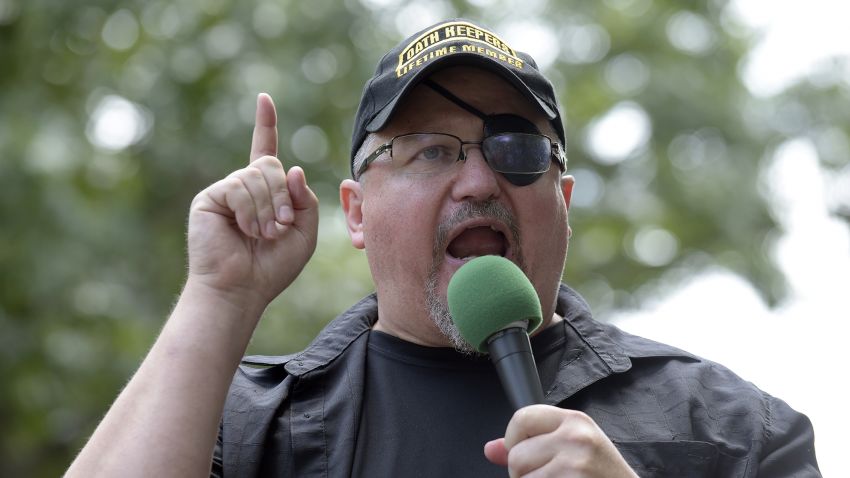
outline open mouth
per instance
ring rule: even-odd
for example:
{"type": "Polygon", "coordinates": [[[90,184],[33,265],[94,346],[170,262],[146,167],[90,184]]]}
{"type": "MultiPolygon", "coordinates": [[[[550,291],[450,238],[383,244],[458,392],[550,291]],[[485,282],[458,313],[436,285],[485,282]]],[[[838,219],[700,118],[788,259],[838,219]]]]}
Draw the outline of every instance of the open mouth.
{"type": "Polygon", "coordinates": [[[500,225],[496,224],[469,224],[455,231],[455,235],[448,244],[446,251],[448,256],[457,260],[467,261],[480,256],[490,255],[507,256],[510,249],[508,240],[500,225]]]}

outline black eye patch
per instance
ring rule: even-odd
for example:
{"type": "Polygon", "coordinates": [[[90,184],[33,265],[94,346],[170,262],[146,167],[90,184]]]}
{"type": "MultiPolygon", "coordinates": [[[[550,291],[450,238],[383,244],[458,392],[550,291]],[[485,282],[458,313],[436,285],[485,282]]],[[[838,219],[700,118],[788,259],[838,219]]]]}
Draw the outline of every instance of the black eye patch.
{"type": "MultiPolygon", "coordinates": [[[[512,114],[497,114],[484,117],[484,139],[496,135],[504,133],[513,133],[540,134],[539,129],[530,121],[520,116],[512,114]]],[[[516,186],[525,186],[533,183],[542,176],[543,173],[535,174],[515,174],[502,172],[503,176],[510,182],[516,186]]]]}

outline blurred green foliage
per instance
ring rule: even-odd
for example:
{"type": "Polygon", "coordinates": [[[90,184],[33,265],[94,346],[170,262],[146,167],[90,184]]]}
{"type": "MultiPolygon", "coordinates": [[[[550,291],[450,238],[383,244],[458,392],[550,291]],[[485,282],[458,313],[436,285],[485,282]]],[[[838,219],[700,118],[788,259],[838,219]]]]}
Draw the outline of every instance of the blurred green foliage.
{"type": "Polygon", "coordinates": [[[337,201],[337,186],[348,174],[350,125],[363,85],[380,56],[404,35],[436,19],[461,16],[481,21],[500,33],[522,24],[531,33],[546,31],[551,63],[546,68],[564,102],[570,168],[579,179],[571,217],[574,233],[565,279],[585,294],[598,313],[630,307],[706,267],[720,265],[747,277],[770,303],[783,297],[783,279],[768,256],[778,229],[758,186],[760,169],[775,147],[790,136],[810,136],[818,147],[827,168],[845,167],[849,109],[834,106],[846,101],[847,88],[825,74],[776,98],[753,98],[736,72],[753,39],[728,13],[725,1],[619,0],[562,2],[529,1],[269,0],[108,1],[0,0],[0,325],[0,476],[56,476],[65,468],[144,355],[178,295],[185,270],[184,226],[190,200],[197,192],[247,161],[256,92],[268,91],[277,101],[284,164],[302,164],[322,203],[320,242],[315,256],[298,280],[269,308],[248,352],[287,353],[303,347],[327,321],[373,288],[364,255],[349,246],[337,201]],[[651,135],[635,152],[613,160],[595,151],[590,126],[610,111],[625,111],[648,117],[651,135]]]}

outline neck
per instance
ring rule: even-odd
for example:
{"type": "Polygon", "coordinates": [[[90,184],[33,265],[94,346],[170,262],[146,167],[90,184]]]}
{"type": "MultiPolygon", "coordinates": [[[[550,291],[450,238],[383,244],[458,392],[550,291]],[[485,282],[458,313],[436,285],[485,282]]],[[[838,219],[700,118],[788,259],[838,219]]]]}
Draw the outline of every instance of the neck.
{"type": "MultiPolygon", "coordinates": [[[[380,308],[377,322],[373,325],[372,329],[380,331],[414,344],[431,347],[452,347],[451,343],[428,318],[426,327],[411,326],[406,322],[399,324],[380,313],[380,308]]],[[[564,320],[560,315],[553,313],[549,320],[544,320],[540,327],[531,334],[533,336],[541,332],[545,329],[564,320]]]]}

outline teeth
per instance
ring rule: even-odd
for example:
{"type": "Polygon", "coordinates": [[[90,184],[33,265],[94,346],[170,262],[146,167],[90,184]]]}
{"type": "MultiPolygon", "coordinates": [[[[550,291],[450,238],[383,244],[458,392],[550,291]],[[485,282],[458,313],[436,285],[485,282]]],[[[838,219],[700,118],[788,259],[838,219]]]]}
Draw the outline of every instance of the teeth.
{"type": "MultiPolygon", "coordinates": [[[[493,225],[489,225],[488,227],[492,230],[498,232],[498,229],[493,225]]],[[[471,229],[475,227],[480,227],[478,226],[470,226],[466,229],[471,229]]]]}
{"type": "Polygon", "coordinates": [[[475,255],[470,255],[472,256],[468,256],[460,259],[463,261],[466,261],[471,260],[479,256],[475,255]]]}

